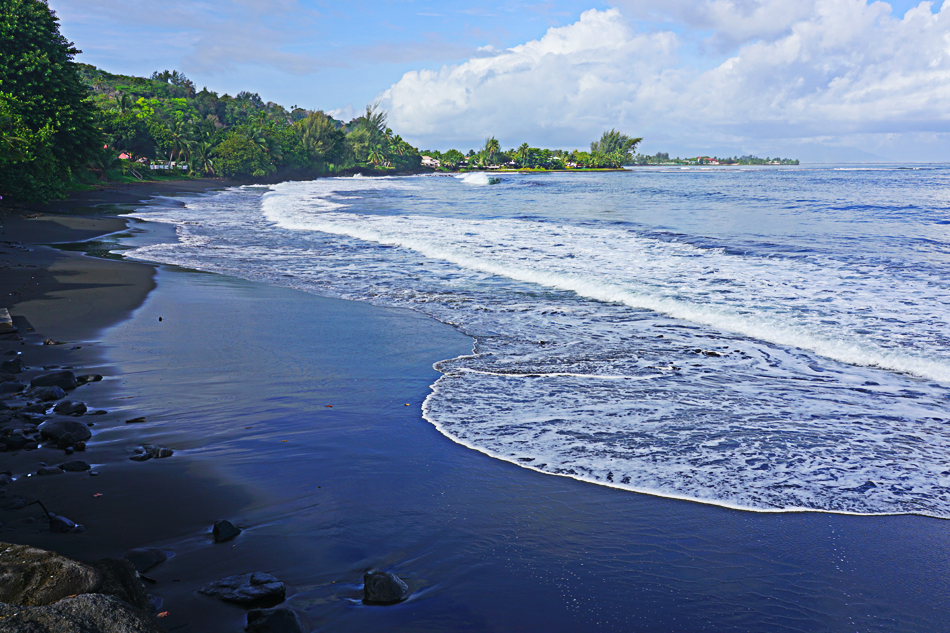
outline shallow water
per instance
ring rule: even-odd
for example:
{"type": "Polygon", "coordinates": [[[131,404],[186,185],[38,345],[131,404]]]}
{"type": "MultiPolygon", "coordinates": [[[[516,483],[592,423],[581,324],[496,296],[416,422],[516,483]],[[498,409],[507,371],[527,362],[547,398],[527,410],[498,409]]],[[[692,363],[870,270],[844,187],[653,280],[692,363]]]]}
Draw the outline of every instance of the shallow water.
{"type": "Polygon", "coordinates": [[[139,210],[137,217],[175,225],[179,240],[144,245],[126,255],[226,274],[315,293],[417,310],[475,338],[474,353],[438,362],[439,378],[424,405],[424,415],[440,432],[463,445],[522,467],[651,494],[755,511],[811,510],[863,514],[919,514],[950,518],[950,337],[950,169],[935,168],[649,169],[629,173],[505,175],[497,186],[478,176],[333,179],[238,189],[139,210]]]}
{"type": "MultiPolygon", "coordinates": [[[[175,555],[147,573],[158,582],[148,588],[164,599],[169,631],[234,632],[243,626],[245,611],[194,593],[199,585],[235,573],[262,570],[277,576],[291,587],[286,604],[307,618],[309,629],[322,631],[943,631],[950,590],[944,568],[950,555],[950,522],[919,516],[860,517],[806,512],[805,514],[754,513],[642,495],[524,469],[449,441],[421,417],[420,406],[439,374],[430,368],[433,357],[466,353],[472,341],[452,328],[410,311],[336,300],[223,276],[163,268],[157,276],[158,286],[132,318],[110,330],[102,338],[116,375],[121,377],[122,406],[148,417],[148,423],[101,433],[98,441],[148,442],[176,448],[175,457],[134,465],[143,472],[172,469],[203,474],[194,481],[202,486],[212,476],[243,492],[223,517],[220,500],[207,510],[186,508],[194,533],[136,546],[158,545],[175,555]],[[362,572],[371,566],[402,575],[414,590],[410,600],[395,607],[375,608],[359,604],[362,572]],[[214,546],[206,533],[214,519],[229,518],[245,530],[236,541],[214,546]]],[[[170,513],[179,512],[181,500],[158,488],[125,493],[147,495],[170,513]]],[[[160,241],[161,236],[138,236],[139,241],[160,241]]]]}

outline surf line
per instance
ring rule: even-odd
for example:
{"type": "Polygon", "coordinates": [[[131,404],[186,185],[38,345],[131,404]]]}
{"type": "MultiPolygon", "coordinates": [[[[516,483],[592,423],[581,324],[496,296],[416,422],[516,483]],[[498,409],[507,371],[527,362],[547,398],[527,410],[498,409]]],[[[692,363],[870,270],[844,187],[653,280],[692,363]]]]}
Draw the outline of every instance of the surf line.
{"type": "MultiPolygon", "coordinates": [[[[316,231],[350,237],[363,241],[405,248],[429,258],[445,261],[464,268],[559,290],[569,291],[586,298],[609,303],[620,303],[633,308],[646,309],[678,319],[712,327],[780,345],[809,351],[843,363],[911,374],[944,383],[950,383],[950,366],[937,360],[889,352],[868,341],[850,342],[823,338],[812,334],[803,326],[742,314],[728,308],[705,306],[688,301],[641,292],[614,284],[559,271],[541,271],[510,263],[498,262],[421,239],[388,233],[363,225],[347,224],[322,216],[288,228],[316,231]]],[[[346,217],[349,221],[373,222],[373,218],[362,216],[346,217]]]]}

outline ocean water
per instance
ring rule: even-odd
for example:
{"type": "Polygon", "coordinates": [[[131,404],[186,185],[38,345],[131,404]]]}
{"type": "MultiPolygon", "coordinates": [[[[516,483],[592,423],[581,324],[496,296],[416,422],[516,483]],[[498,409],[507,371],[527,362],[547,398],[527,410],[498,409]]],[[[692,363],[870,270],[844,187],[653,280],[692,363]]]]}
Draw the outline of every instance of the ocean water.
{"type": "Polygon", "coordinates": [[[637,169],[625,173],[505,175],[493,186],[485,174],[391,178],[342,178],[233,189],[185,200],[160,199],[135,213],[138,218],[175,225],[177,240],[140,246],[124,256],[222,273],[323,295],[415,310],[455,327],[473,339],[473,353],[435,363],[441,375],[423,406],[424,416],[448,439],[531,470],[628,490],[759,512],[801,511],[950,517],[950,180],[950,169],[943,166],[637,169]]]}

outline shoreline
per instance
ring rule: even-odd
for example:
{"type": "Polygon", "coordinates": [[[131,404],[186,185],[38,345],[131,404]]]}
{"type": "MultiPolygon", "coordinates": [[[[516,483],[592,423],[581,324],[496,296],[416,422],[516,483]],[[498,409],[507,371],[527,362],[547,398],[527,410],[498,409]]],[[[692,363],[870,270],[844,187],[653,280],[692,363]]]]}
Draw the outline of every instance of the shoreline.
{"type": "MultiPolygon", "coordinates": [[[[71,473],[16,482],[31,485],[30,494],[50,495],[60,513],[88,527],[83,535],[51,535],[22,522],[25,512],[1,512],[0,520],[31,544],[86,560],[150,544],[176,555],[149,572],[170,616],[162,624],[181,631],[237,631],[243,626],[244,610],[195,595],[194,586],[235,573],[262,570],[288,583],[287,603],[314,629],[331,631],[410,630],[723,630],[841,630],[865,604],[881,608],[882,617],[905,616],[892,630],[927,632],[947,605],[939,581],[918,596],[906,590],[924,578],[938,578],[940,558],[925,553],[942,544],[948,524],[925,517],[752,513],[638,494],[538,472],[487,456],[451,441],[421,416],[422,402],[437,374],[430,365],[448,342],[469,349],[453,329],[420,315],[173,267],[100,260],[120,267],[143,266],[151,270],[154,289],[108,329],[108,349],[80,338],[81,350],[39,344],[57,331],[30,332],[23,353],[60,354],[57,364],[77,364],[108,378],[73,392],[96,408],[108,403],[111,415],[96,417],[93,444],[83,457],[102,465],[100,477],[71,473]],[[414,596],[399,606],[380,608],[360,604],[361,573],[372,566],[394,571],[409,582],[414,596]],[[127,460],[132,447],[142,441],[173,447],[174,457],[140,464],[127,460]],[[210,545],[210,523],[225,517],[246,531],[227,545],[210,545]],[[146,424],[125,426],[124,419],[145,414],[146,424]],[[891,542],[886,550],[867,553],[866,544],[891,542]]],[[[33,466],[41,459],[58,464],[59,454],[42,449],[20,453],[33,466]]],[[[29,229],[51,221],[57,231],[77,231],[52,219],[32,218],[29,229]]],[[[77,261],[97,259],[65,252],[77,261]]]]}

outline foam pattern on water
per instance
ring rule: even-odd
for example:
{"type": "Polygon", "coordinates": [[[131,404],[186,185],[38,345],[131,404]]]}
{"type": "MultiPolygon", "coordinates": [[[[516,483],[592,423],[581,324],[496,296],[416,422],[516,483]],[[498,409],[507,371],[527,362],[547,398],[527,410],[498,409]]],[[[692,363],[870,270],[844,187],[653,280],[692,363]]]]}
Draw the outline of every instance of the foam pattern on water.
{"type": "Polygon", "coordinates": [[[917,513],[950,517],[950,338],[950,283],[943,267],[886,256],[842,257],[832,252],[790,253],[778,248],[755,249],[705,245],[697,240],[584,217],[551,219],[498,212],[497,187],[473,189],[457,179],[409,178],[405,179],[338,179],[234,190],[188,202],[187,207],[146,210],[140,217],[177,224],[180,243],[142,247],[130,256],[232,274],[330,295],[419,310],[476,337],[474,354],[437,364],[443,374],[425,405],[425,416],[454,441],[528,468],[638,491],[761,511],[805,509],[857,513],[917,513]],[[478,192],[467,203],[485,208],[454,214],[413,213],[431,199],[442,199],[453,187],[478,192]]]}

